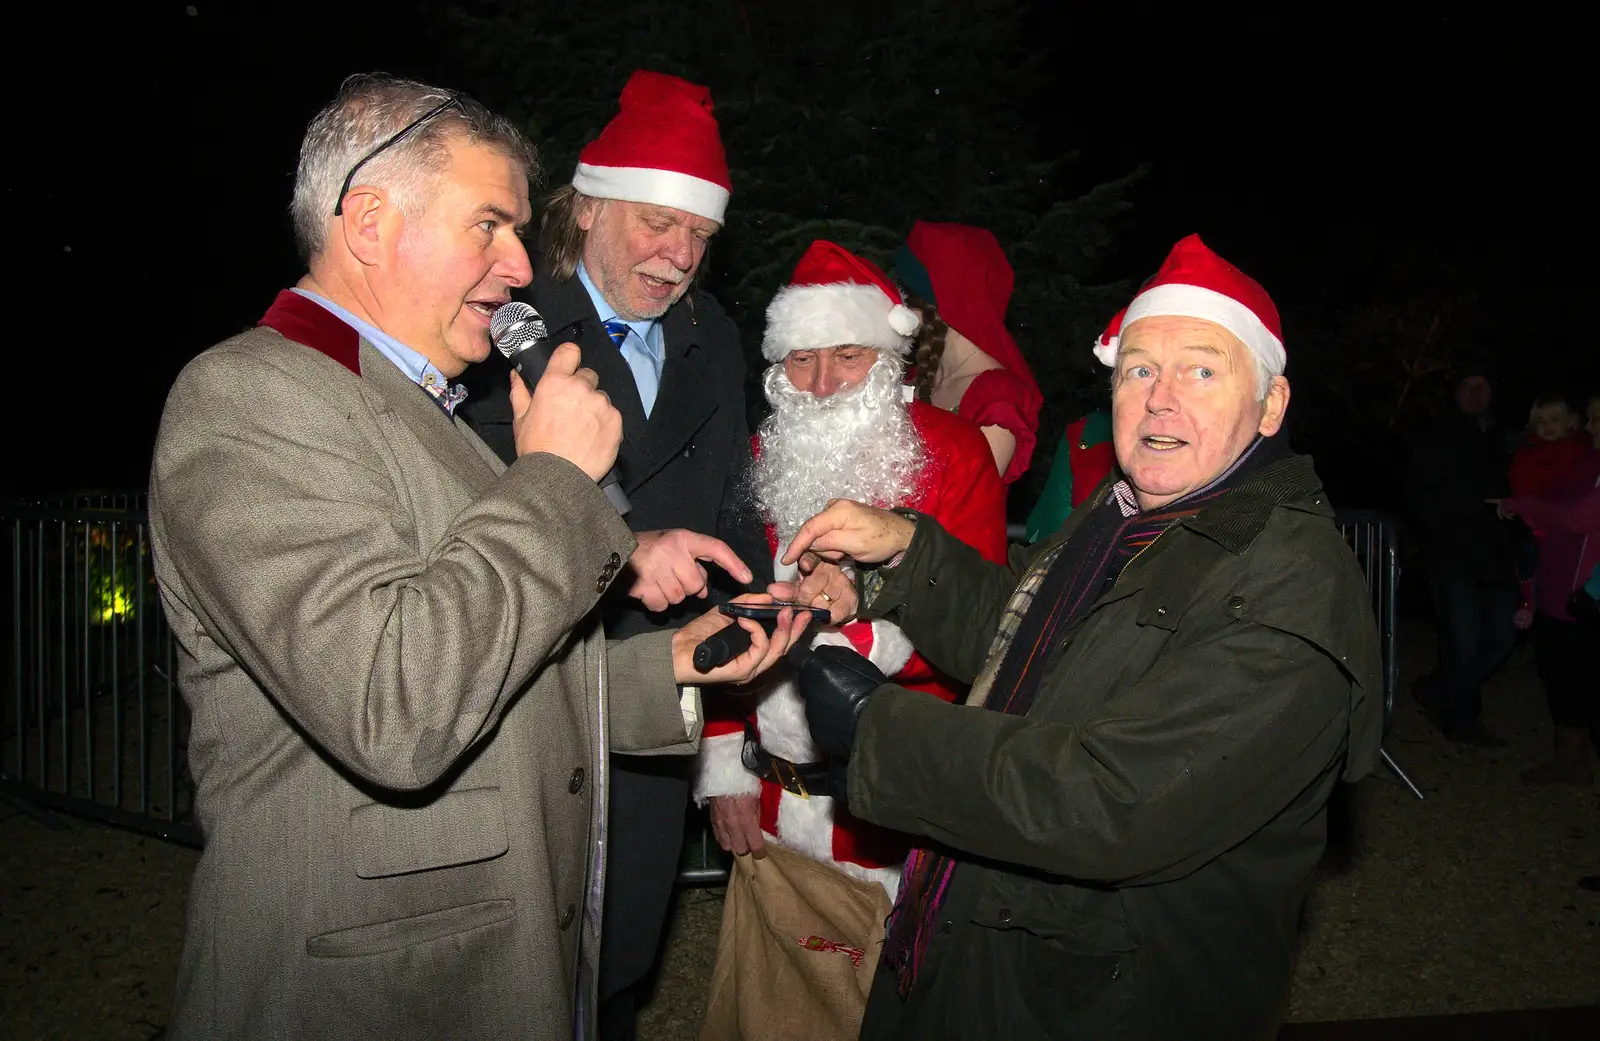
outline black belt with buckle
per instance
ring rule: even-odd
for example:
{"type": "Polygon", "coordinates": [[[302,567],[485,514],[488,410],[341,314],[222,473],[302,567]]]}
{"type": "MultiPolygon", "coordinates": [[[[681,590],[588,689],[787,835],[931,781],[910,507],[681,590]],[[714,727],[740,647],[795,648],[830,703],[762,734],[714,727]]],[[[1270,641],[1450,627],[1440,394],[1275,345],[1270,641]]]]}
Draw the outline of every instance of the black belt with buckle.
{"type": "Polygon", "coordinates": [[[761,747],[753,725],[747,721],[741,759],[745,767],[765,780],[772,781],[793,794],[808,797],[813,793],[824,796],[828,791],[829,765],[827,761],[811,763],[796,763],[768,753],[761,747]]]}

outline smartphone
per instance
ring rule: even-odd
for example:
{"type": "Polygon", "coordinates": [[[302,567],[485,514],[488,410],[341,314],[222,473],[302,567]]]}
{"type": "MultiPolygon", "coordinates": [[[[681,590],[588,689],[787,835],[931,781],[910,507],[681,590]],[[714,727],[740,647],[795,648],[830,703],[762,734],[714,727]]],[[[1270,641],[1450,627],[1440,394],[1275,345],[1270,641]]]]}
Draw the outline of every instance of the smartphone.
{"type": "Polygon", "coordinates": [[[797,612],[806,611],[810,612],[814,623],[829,623],[831,616],[829,609],[789,602],[776,602],[763,604],[730,602],[721,605],[720,609],[723,613],[732,617],[741,617],[759,620],[775,620],[782,609],[789,608],[797,612]]]}
{"type": "MultiPolygon", "coordinates": [[[[707,638],[697,645],[693,653],[693,664],[698,671],[707,672],[731,660],[746,651],[751,645],[750,634],[734,620],[717,633],[707,638]]],[[[828,624],[831,613],[826,609],[786,602],[768,604],[730,603],[721,605],[722,612],[733,617],[748,617],[763,623],[763,628],[771,635],[777,615],[785,607],[812,613],[814,624],[828,624]]]]}

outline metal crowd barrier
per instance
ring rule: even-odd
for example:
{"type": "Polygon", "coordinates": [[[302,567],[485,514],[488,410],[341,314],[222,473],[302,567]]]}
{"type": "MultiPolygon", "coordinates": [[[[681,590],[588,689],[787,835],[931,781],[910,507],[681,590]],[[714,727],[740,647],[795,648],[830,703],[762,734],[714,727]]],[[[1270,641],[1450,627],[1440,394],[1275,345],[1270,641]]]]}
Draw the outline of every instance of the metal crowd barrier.
{"type": "MultiPolygon", "coordinates": [[[[0,520],[9,535],[10,618],[3,661],[12,692],[0,719],[0,795],[26,809],[43,808],[95,819],[181,843],[200,845],[201,837],[192,817],[193,789],[186,762],[188,711],[173,682],[174,645],[156,595],[142,493],[106,493],[17,502],[0,508],[0,520]]],[[[1384,680],[1384,729],[1387,734],[1398,683],[1396,610],[1399,572],[1395,523],[1379,512],[1341,510],[1336,521],[1362,568],[1381,638],[1384,680]]],[[[689,813],[679,885],[714,885],[726,881],[730,857],[716,846],[703,811],[689,813]]],[[[1419,799],[1423,795],[1385,749],[1381,758],[1419,799]]],[[[1020,541],[1023,527],[1012,524],[1007,533],[1020,541]]]]}
{"type": "MultiPolygon", "coordinates": [[[[11,619],[0,642],[11,694],[0,711],[0,797],[48,822],[50,810],[96,820],[198,848],[203,840],[193,818],[193,783],[187,767],[188,710],[173,681],[175,646],[159,603],[151,564],[144,493],[125,492],[20,500],[0,505],[0,520],[11,543],[3,565],[9,573],[11,619]]],[[[681,885],[721,884],[727,878],[729,858],[712,839],[705,812],[694,810],[687,822],[683,863],[678,880],[681,885]]]]}
{"type": "MultiPolygon", "coordinates": [[[[1338,510],[1335,523],[1355,554],[1364,574],[1369,600],[1373,609],[1380,639],[1381,660],[1383,673],[1383,734],[1386,741],[1392,719],[1396,693],[1399,683],[1399,661],[1397,649],[1397,610],[1400,570],[1399,563],[1397,525],[1393,519],[1379,512],[1362,510],[1338,510]]],[[[1423,793],[1385,748],[1380,749],[1381,760],[1418,799],[1424,799],[1423,793]]]]}
{"type": "Polygon", "coordinates": [[[0,794],[23,808],[58,810],[142,831],[165,839],[197,845],[200,837],[192,819],[192,790],[184,752],[188,731],[187,711],[173,684],[173,645],[156,595],[141,493],[110,493],[10,504],[0,514],[10,542],[3,566],[10,571],[10,623],[3,664],[12,690],[0,718],[0,794]]]}

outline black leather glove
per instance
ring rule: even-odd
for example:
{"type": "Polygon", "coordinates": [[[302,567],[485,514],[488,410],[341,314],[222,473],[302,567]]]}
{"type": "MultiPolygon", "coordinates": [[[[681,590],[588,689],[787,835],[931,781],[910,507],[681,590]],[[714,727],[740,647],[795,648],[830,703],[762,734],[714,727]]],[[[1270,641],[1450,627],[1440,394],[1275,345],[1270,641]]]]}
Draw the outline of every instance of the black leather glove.
{"type": "Polygon", "coordinates": [[[888,681],[877,667],[853,649],[827,645],[813,648],[797,662],[800,690],[805,701],[807,722],[813,739],[818,747],[836,757],[847,758],[851,752],[859,716],[873,692],[888,681]]]}

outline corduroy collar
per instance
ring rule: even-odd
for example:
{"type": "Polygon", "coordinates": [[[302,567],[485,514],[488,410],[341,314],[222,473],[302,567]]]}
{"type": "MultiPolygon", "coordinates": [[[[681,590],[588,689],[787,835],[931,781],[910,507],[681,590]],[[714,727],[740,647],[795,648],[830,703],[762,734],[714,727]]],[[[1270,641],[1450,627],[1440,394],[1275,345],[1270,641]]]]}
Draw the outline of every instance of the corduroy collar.
{"type": "Polygon", "coordinates": [[[1180,521],[1181,525],[1216,542],[1235,555],[1244,552],[1263,531],[1274,508],[1292,504],[1307,512],[1322,513],[1331,517],[1333,512],[1309,456],[1290,453],[1247,476],[1225,494],[1194,516],[1180,521]]]}

